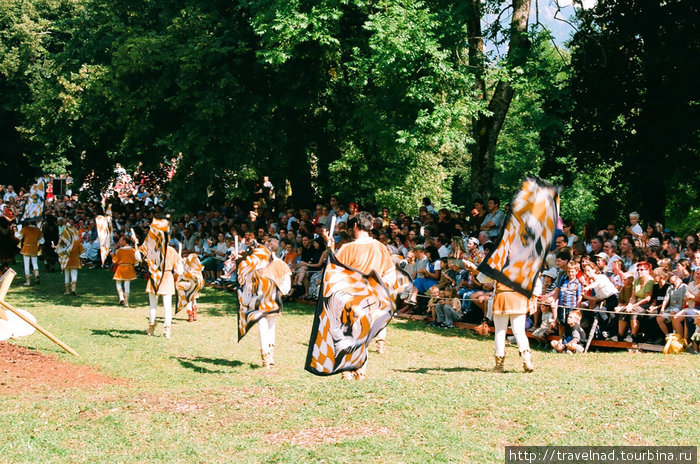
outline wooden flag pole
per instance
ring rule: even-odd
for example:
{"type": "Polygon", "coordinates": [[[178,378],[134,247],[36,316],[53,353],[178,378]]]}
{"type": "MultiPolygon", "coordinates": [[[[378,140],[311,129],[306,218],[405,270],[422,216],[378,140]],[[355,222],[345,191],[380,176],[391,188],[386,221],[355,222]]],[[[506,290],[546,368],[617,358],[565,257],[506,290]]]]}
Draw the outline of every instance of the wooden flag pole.
{"type": "Polygon", "coordinates": [[[80,355],[45,329],[25,316],[11,305],[4,300],[4,298],[10,283],[16,274],[14,270],[10,269],[3,275],[2,290],[0,293],[0,305],[15,314],[38,331],[43,334],[66,351],[75,356],[80,358],[80,355]]]}
{"type": "Polygon", "coordinates": [[[36,323],[25,317],[22,313],[18,311],[11,305],[4,300],[0,300],[0,304],[8,310],[9,310],[22,319],[27,323],[43,334],[52,341],[71,354],[77,357],[81,357],[78,353],[57,338],[52,334],[42,327],[36,323]]]}

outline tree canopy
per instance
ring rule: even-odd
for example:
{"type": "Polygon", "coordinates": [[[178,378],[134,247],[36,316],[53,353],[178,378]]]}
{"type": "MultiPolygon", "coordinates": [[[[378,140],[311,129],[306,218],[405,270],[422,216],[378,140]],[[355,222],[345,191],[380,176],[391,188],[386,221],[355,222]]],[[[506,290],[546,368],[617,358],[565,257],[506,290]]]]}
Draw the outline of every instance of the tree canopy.
{"type": "Polygon", "coordinates": [[[567,50],[556,47],[540,24],[529,24],[531,1],[358,0],[284,1],[280,0],[105,2],[90,0],[11,0],[0,4],[0,90],[5,97],[0,105],[0,130],[4,140],[0,169],[22,182],[43,170],[71,169],[77,179],[92,171],[100,178],[114,165],[155,167],[181,152],[183,157],[171,188],[181,207],[195,207],[217,197],[245,198],[261,175],[272,175],[279,186],[289,181],[297,207],[333,194],[365,204],[414,211],[424,195],[441,205],[468,205],[475,196],[496,195],[507,200],[525,174],[538,174],[564,185],[563,215],[581,222],[597,217],[607,221],[638,208],[644,218],[684,221],[698,200],[698,89],[693,84],[698,65],[697,5],[689,0],[654,2],[610,0],[577,14],[577,30],[567,50]],[[500,41],[508,51],[502,57],[489,52],[488,45],[500,41]],[[486,27],[483,19],[488,13],[502,19],[486,27]]]}

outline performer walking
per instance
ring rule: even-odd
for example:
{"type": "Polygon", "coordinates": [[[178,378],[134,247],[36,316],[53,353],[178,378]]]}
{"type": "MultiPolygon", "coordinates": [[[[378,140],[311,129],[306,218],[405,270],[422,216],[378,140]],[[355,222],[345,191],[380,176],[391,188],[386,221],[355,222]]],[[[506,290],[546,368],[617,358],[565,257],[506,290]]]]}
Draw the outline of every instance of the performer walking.
{"type": "Polygon", "coordinates": [[[127,236],[122,236],[118,242],[118,248],[112,255],[112,260],[114,267],[114,275],[113,279],[116,283],[116,286],[119,298],[119,304],[129,308],[130,282],[136,279],[135,265],[142,260],[140,252],[132,247],[132,239],[127,236]]]}
{"type": "Polygon", "coordinates": [[[156,325],[156,314],[158,297],[161,297],[164,310],[163,336],[169,339],[171,335],[172,313],[172,297],[176,290],[173,275],[180,263],[180,256],[174,248],[168,245],[169,239],[169,220],[155,218],[152,222],[148,235],[139,249],[148,266],[150,275],[146,290],[149,296],[149,324],[147,330],[147,335],[154,336],[156,325]]]}
{"type": "MultiPolygon", "coordinates": [[[[391,254],[385,245],[371,237],[369,233],[373,225],[374,219],[370,213],[364,211],[357,213],[352,225],[355,240],[342,246],[336,255],[338,261],[348,267],[368,276],[374,270],[388,288],[393,288],[397,278],[395,266],[391,258],[391,254]]],[[[346,380],[354,379],[361,380],[366,378],[367,361],[356,371],[342,371],[342,378],[346,380]]],[[[386,326],[376,336],[380,350],[382,350],[386,334],[386,326]]],[[[329,242],[333,240],[324,228],[324,235],[329,242]]]]}
{"type": "Polygon", "coordinates": [[[479,271],[496,280],[493,304],[493,318],[495,329],[495,361],[494,372],[503,372],[506,332],[509,320],[519,349],[525,372],[533,372],[533,368],[528,340],[525,331],[525,320],[529,307],[530,299],[542,290],[538,286],[538,276],[548,250],[554,238],[555,225],[559,212],[559,188],[545,183],[539,179],[528,177],[522,182],[520,191],[516,195],[511,204],[511,211],[497,245],[478,267],[479,271]]]}
{"type": "Polygon", "coordinates": [[[25,281],[25,286],[30,286],[31,268],[33,268],[33,272],[36,284],[40,284],[40,279],[38,265],[39,245],[44,244],[44,239],[42,231],[36,225],[36,221],[30,220],[27,225],[23,227],[16,233],[16,237],[22,240],[22,247],[20,252],[23,256],[24,261],[25,281]]]}
{"type": "Polygon", "coordinates": [[[288,294],[291,289],[291,272],[288,265],[276,256],[279,245],[279,240],[273,237],[267,240],[264,246],[256,246],[251,251],[240,263],[238,267],[238,276],[239,288],[238,292],[239,308],[238,322],[239,332],[238,340],[240,341],[254,323],[258,325],[261,351],[262,366],[268,369],[275,364],[274,355],[277,316],[282,310],[282,295],[288,294]]]}
{"type": "Polygon", "coordinates": [[[531,359],[531,355],[528,338],[525,332],[525,321],[529,305],[529,298],[515,291],[498,281],[495,288],[493,307],[493,318],[495,330],[495,361],[494,372],[503,372],[504,368],[506,334],[509,321],[510,321],[513,333],[516,339],[525,372],[532,372],[534,368],[531,359]]]}
{"type": "Polygon", "coordinates": [[[78,271],[82,266],[80,255],[85,251],[82,245],[79,230],[75,228],[73,219],[67,219],[66,224],[60,235],[58,244],[56,247],[56,251],[59,257],[59,262],[64,273],[65,277],[65,291],[64,295],[72,295],[77,296],[76,287],[77,289],[78,271]]]}

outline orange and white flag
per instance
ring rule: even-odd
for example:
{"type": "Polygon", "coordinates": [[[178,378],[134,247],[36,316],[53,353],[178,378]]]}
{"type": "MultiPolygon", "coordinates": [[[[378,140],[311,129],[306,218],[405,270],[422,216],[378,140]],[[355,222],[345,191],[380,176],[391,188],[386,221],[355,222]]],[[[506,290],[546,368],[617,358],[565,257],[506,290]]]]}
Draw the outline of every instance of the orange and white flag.
{"type": "Polygon", "coordinates": [[[556,223],[559,216],[559,199],[560,187],[552,186],[535,177],[528,177],[522,182],[520,190],[511,203],[511,210],[498,244],[479,266],[478,270],[497,281],[530,298],[537,278],[544,262],[547,253],[554,239],[556,223]]]}
{"type": "Polygon", "coordinates": [[[331,251],[328,257],[310,339],[305,369],[313,374],[322,376],[335,374],[340,372],[357,370],[365,364],[369,344],[374,338],[390,321],[396,308],[394,295],[400,290],[401,283],[389,289],[374,270],[368,275],[343,265],[331,251]]]}
{"type": "Polygon", "coordinates": [[[254,324],[267,315],[281,312],[282,306],[282,295],[289,293],[291,286],[291,272],[288,265],[277,257],[269,250],[263,246],[257,246],[238,264],[238,281],[239,285],[238,294],[239,309],[238,314],[238,341],[240,341],[254,324]]]}

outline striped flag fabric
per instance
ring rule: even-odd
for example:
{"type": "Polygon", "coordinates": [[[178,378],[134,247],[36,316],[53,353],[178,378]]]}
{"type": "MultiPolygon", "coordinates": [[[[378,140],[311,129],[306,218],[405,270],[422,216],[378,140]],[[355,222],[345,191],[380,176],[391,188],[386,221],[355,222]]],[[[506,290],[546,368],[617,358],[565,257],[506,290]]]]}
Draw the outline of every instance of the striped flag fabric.
{"type": "Polygon", "coordinates": [[[112,219],[111,216],[99,215],[95,217],[95,219],[97,228],[98,238],[100,245],[100,251],[102,263],[104,265],[106,259],[109,254],[109,252],[113,239],[112,219]]]}
{"type": "Polygon", "coordinates": [[[257,246],[239,263],[237,272],[239,286],[238,293],[239,310],[238,315],[238,342],[242,339],[254,324],[267,315],[282,312],[282,295],[289,293],[291,289],[291,271],[286,263],[275,256],[270,250],[263,246],[257,246]]]}
{"type": "Polygon", "coordinates": [[[178,275],[176,283],[176,288],[178,299],[176,313],[187,307],[188,303],[193,303],[199,292],[204,286],[204,279],[202,273],[203,267],[196,253],[190,253],[186,258],[182,260],[183,270],[182,274],[178,275]]]}
{"type": "Polygon", "coordinates": [[[27,221],[34,220],[38,221],[43,218],[46,192],[46,185],[49,180],[44,177],[39,177],[34,185],[32,185],[28,194],[21,219],[20,223],[26,223],[27,221]]]}
{"type": "Polygon", "coordinates": [[[536,177],[526,177],[511,204],[511,209],[497,245],[478,267],[479,271],[529,298],[531,298],[535,282],[543,265],[548,250],[554,239],[555,228],[559,214],[559,196],[561,188],[547,183],[536,177]]]}
{"type": "Polygon", "coordinates": [[[153,219],[147,235],[139,249],[147,264],[149,271],[149,279],[153,290],[156,295],[162,281],[165,269],[166,261],[166,256],[169,238],[169,223],[167,219],[153,219]]]}
{"type": "Polygon", "coordinates": [[[322,285],[310,338],[305,369],[316,375],[323,376],[335,374],[340,372],[357,370],[366,363],[368,346],[374,338],[390,321],[396,308],[394,295],[399,292],[403,284],[388,288],[374,270],[368,276],[346,266],[337,260],[334,253],[330,252],[322,280],[322,285]]]}
{"type": "Polygon", "coordinates": [[[56,252],[58,256],[59,263],[62,269],[64,270],[70,259],[71,252],[75,246],[80,246],[80,231],[68,223],[63,230],[59,237],[59,241],[56,248],[56,252]]]}

